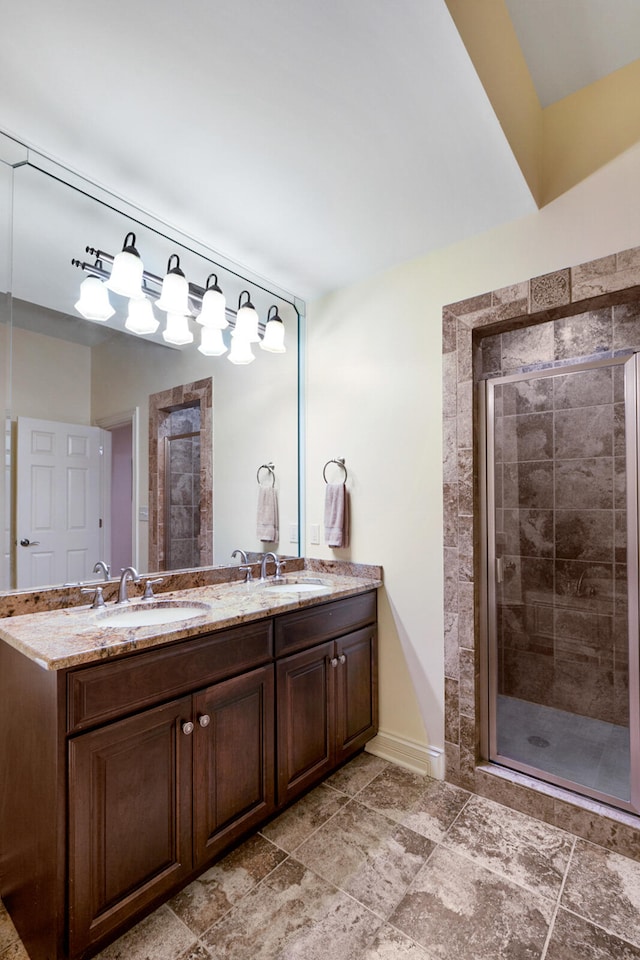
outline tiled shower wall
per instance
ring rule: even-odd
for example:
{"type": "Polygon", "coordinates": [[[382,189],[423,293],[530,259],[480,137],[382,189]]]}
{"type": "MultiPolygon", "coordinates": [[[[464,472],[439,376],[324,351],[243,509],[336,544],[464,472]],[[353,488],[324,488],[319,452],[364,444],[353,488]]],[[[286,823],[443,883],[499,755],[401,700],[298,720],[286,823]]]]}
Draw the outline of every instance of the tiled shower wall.
{"type": "Polygon", "coordinates": [[[200,527],[200,467],[200,404],[196,403],[171,412],[164,424],[168,446],[167,459],[167,494],[169,499],[166,536],[166,569],[173,570],[201,566],[199,541],[200,527]]]}
{"type": "MultiPolygon", "coordinates": [[[[640,858],[640,818],[519,775],[493,768],[484,761],[480,751],[481,660],[479,607],[481,559],[477,427],[473,378],[473,346],[482,336],[521,331],[520,346],[524,348],[541,322],[561,321],[581,315],[585,319],[576,326],[556,324],[553,335],[553,355],[532,362],[546,362],[619,349],[618,335],[638,325],[637,306],[640,302],[640,248],[635,248],[509,286],[443,308],[444,585],[445,649],[445,742],[447,779],[623,853],[640,858]],[[624,308],[610,314],[612,325],[606,346],[578,346],[579,339],[592,340],[593,330],[588,329],[611,307],[624,308]]],[[[513,367],[527,365],[528,356],[514,358],[513,367]]],[[[517,336],[511,346],[520,350],[517,336]]],[[[631,342],[624,333],[624,347],[631,342]]],[[[544,349],[551,350],[551,338],[544,349]]]]}
{"type": "Polygon", "coordinates": [[[567,361],[599,360],[640,347],[640,308],[636,304],[618,306],[483,338],[476,349],[475,380],[560,365],[558,377],[526,380],[495,386],[495,417],[496,555],[503,557],[504,581],[498,588],[497,614],[499,693],[621,725],[628,724],[628,650],[626,584],[626,491],[624,387],[622,366],[595,368],[576,374],[561,374],[567,361]],[[587,356],[569,354],[587,349],[587,356]]]}

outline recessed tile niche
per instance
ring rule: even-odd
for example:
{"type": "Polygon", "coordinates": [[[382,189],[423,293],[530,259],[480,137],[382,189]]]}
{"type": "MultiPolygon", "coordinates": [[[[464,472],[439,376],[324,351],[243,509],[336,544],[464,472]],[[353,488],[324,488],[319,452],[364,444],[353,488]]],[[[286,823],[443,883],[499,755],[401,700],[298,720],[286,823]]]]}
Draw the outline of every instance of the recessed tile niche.
{"type": "MultiPolygon", "coordinates": [[[[443,307],[443,351],[445,714],[446,779],[630,856],[640,857],[640,818],[502,768],[492,768],[480,754],[480,679],[479,612],[481,559],[477,382],[485,378],[564,364],[572,360],[599,359],[640,350],[640,248],[634,248],[443,307]]],[[[600,414],[608,422],[581,424],[583,403],[579,397],[567,397],[564,409],[551,411],[534,391],[545,391],[545,380],[530,381],[531,396],[520,397],[519,442],[530,444],[542,464],[552,427],[565,441],[566,461],[557,472],[560,499],[567,485],[579,493],[579,477],[570,477],[572,453],[595,460],[615,456],[619,439],[615,401],[600,414]]],[[[625,693],[616,689],[615,671],[599,705],[609,716],[618,716],[625,693]]],[[[622,506],[604,481],[598,488],[602,510],[610,509],[620,530],[624,529],[622,506]]],[[[604,558],[615,578],[626,574],[620,561],[625,542],[618,540],[620,556],[604,558]]],[[[597,549],[597,530],[587,531],[578,549],[597,549]]],[[[515,686],[531,682],[527,675],[514,673],[510,680],[515,686]]],[[[569,523],[562,549],[570,554],[572,531],[569,523]]],[[[589,389],[598,392],[602,375],[595,372],[589,389]]],[[[549,576],[543,563],[531,576],[549,576]]],[[[531,536],[544,539],[544,530],[530,530],[531,536]]]]}

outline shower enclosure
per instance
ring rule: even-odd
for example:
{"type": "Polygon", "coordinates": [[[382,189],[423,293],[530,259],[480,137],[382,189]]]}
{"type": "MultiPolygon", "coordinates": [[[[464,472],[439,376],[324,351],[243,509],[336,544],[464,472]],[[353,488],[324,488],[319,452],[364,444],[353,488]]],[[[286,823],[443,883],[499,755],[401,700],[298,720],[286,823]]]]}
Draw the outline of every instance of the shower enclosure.
{"type": "Polygon", "coordinates": [[[483,594],[488,670],[487,737],[489,760],[629,810],[640,811],[640,707],[638,642],[638,438],[640,365],[635,354],[495,377],[482,382],[481,421],[484,426],[483,540],[487,545],[483,594]]]}

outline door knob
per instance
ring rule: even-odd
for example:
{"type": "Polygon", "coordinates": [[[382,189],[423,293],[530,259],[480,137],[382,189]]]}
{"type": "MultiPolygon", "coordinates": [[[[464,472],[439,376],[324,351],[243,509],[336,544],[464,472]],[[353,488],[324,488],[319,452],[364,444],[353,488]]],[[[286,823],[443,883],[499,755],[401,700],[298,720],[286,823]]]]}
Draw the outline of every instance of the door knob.
{"type": "Polygon", "coordinates": [[[194,729],[194,724],[190,720],[186,722],[182,723],[182,732],[186,735],[190,735],[194,729]]]}
{"type": "Polygon", "coordinates": [[[38,541],[32,541],[28,538],[24,538],[20,540],[20,546],[25,547],[38,545],[41,543],[38,541]]]}

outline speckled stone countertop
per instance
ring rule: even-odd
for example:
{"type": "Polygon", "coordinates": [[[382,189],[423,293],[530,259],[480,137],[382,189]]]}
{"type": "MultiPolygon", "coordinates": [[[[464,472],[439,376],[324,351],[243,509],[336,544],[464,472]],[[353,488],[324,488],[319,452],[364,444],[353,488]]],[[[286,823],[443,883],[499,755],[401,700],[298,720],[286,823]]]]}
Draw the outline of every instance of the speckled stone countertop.
{"type": "MultiPolygon", "coordinates": [[[[99,622],[102,615],[119,609],[112,603],[96,611],[87,605],[53,609],[0,618],[0,638],[45,669],[56,670],[94,662],[132,652],[151,648],[211,631],[224,629],[270,616],[365,592],[383,585],[381,567],[328,561],[305,560],[296,564],[297,570],[288,570],[285,576],[292,580],[316,578],[322,581],[317,590],[301,593],[274,590],[254,582],[250,584],[237,580],[201,584],[202,571],[192,572],[197,585],[156,594],[155,600],[208,605],[198,617],[169,623],[132,627],[105,626],[99,622]]],[[[137,597],[126,607],[127,611],[146,603],[137,597]]]]}

